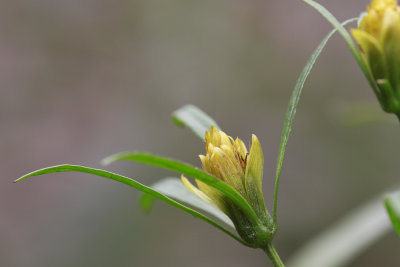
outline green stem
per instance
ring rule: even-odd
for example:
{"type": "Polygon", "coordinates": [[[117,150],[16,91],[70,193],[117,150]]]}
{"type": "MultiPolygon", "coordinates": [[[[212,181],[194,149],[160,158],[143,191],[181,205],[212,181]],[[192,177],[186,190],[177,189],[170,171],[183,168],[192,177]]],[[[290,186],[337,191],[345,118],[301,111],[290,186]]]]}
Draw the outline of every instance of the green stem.
{"type": "Polygon", "coordinates": [[[279,256],[272,243],[268,243],[266,247],[262,249],[266,252],[266,253],[274,265],[276,267],[284,267],[284,265],[279,256]]]}

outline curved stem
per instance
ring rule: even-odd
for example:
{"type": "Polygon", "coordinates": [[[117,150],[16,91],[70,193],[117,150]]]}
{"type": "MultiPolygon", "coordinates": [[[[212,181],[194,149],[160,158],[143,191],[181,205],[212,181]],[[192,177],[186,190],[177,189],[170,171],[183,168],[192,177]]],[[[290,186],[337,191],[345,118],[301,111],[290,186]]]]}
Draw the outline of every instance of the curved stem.
{"type": "Polygon", "coordinates": [[[266,253],[274,265],[276,267],[284,267],[284,265],[279,256],[272,243],[268,243],[266,247],[262,249],[266,252],[266,253]]]}

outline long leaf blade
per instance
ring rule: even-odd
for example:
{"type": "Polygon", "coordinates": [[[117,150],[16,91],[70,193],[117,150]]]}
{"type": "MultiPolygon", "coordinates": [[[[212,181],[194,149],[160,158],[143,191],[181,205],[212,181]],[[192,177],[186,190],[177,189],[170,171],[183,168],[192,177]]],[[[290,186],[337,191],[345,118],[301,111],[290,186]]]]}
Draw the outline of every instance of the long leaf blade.
{"type": "Polygon", "coordinates": [[[108,157],[101,162],[106,165],[112,162],[119,160],[128,160],[150,165],[174,171],[179,173],[184,174],[197,179],[217,189],[223,193],[235,203],[245,213],[249,220],[250,220],[256,225],[260,223],[258,218],[254,211],[248,203],[238,192],[228,185],[216,178],[188,164],[176,161],[171,159],[153,155],[148,153],[138,152],[132,151],[134,152],[124,152],[115,154],[108,157]]]}
{"type": "MultiPolygon", "coordinates": [[[[196,195],[189,191],[178,178],[169,177],[155,183],[151,185],[151,188],[165,195],[182,203],[187,204],[197,209],[205,212],[215,217],[226,224],[235,229],[234,225],[227,215],[215,207],[201,199],[196,195]]],[[[146,195],[142,195],[142,200],[148,198],[146,195]]],[[[148,199],[144,201],[148,201],[148,199]]]]}
{"type": "Polygon", "coordinates": [[[400,235],[400,191],[397,192],[388,194],[384,197],[384,203],[394,228],[399,235],[400,235]]]}
{"type": "Polygon", "coordinates": [[[198,218],[208,223],[221,230],[244,245],[249,246],[249,244],[233,233],[213,220],[202,214],[194,210],[183,205],[159,192],[140,183],[134,180],[124,176],[103,170],[97,169],[76,165],[69,165],[61,165],[44,168],[27,174],[21,177],[14,181],[15,183],[33,176],[37,176],[51,173],[62,172],[76,172],[87,173],[120,182],[127,185],[137,189],[165,202],[198,218]]]}
{"type": "MultiPolygon", "coordinates": [[[[273,214],[273,220],[276,228],[277,222],[277,208],[279,185],[283,162],[287,145],[291,131],[298,104],[301,96],[302,90],[307,79],[316,61],[326,44],[332,36],[338,29],[334,29],[323,39],[307,62],[298,79],[293,90],[287,109],[283,128],[281,138],[278,154],[277,161],[275,181],[274,201],[273,214]]],[[[353,22],[357,20],[357,18],[353,18],[345,21],[343,25],[353,22]]]]}
{"type": "Polygon", "coordinates": [[[172,113],[172,118],[175,123],[179,126],[186,126],[192,130],[200,139],[205,140],[205,132],[209,130],[211,126],[213,126],[220,129],[216,122],[208,115],[203,111],[197,107],[193,105],[186,105],[172,113]]]}

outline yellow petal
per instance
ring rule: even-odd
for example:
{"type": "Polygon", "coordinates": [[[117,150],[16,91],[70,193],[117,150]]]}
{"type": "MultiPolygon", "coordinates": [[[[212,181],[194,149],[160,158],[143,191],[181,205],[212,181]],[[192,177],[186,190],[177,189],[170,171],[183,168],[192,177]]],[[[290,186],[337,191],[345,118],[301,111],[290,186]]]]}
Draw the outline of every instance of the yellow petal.
{"type": "Polygon", "coordinates": [[[185,187],[190,191],[200,197],[200,198],[208,203],[213,204],[213,201],[204,193],[196,187],[183,175],[181,175],[181,180],[185,187]]]}
{"type": "Polygon", "coordinates": [[[216,168],[220,176],[216,177],[222,178],[226,183],[230,185],[236,190],[243,195],[245,194],[244,185],[244,173],[242,168],[238,160],[234,157],[230,157],[221,149],[217,148],[215,151],[214,157],[210,160],[216,164],[216,168]]]}
{"type": "Polygon", "coordinates": [[[380,11],[390,7],[395,8],[397,5],[397,0],[373,0],[371,3],[371,8],[375,10],[380,11]]]}
{"type": "Polygon", "coordinates": [[[241,139],[237,138],[235,140],[235,146],[237,149],[239,153],[243,158],[245,157],[247,153],[247,149],[244,143],[241,139]]]}
{"type": "Polygon", "coordinates": [[[380,36],[380,42],[383,43],[389,38],[392,38],[392,34],[399,30],[400,26],[400,10],[396,11],[393,9],[386,9],[382,20],[382,28],[380,36]]]}
{"type": "Polygon", "coordinates": [[[366,32],[361,30],[353,29],[351,32],[353,36],[356,40],[360,47],[362,55],[375,79],[375,80],[380,79],[387,79],[387,73],[384,54],[383,52],[383,48],[376,38],[366,32]]]}
{"type": "Polygon", "coordinates": [[[199,155],[200,159],[201,160],[203,169],[207,172],[210,172],[210,168],[209,155],[199,155]]]}
{"type": "Polygon", "coordinates": [[[229,211],[227,207],[229,206],[225,201],[226,197],[218,190],[196,179],[196,183],[198,187],[204,195],[205,195],[210,199],[207,202],[211,204],[229,216],[229,211]]]}
{"type": "Polygon", "coordinates": [[[383,29],[381,36],[381,43],[383,44],[386,57],[385,56],[388,71],[389,75],[389,79],[392,86],[398,93],[400,89],[400,10],[397,12],[392,9],[388,9],[385,13],[382,29],[383,29]]]}

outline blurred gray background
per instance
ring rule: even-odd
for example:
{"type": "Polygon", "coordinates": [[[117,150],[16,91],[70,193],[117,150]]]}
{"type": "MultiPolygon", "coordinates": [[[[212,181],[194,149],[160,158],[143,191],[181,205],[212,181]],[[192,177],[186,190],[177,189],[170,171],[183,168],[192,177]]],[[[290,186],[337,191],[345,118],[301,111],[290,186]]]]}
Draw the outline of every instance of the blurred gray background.
{"type": "MultiPolygon", "coordinates": [[[[246,248],[207,224],[159,201],[150,214],[143,214],[137,204],[139,192],[122,184],[85,174],[69,173],[42,176],[17,184],[11,183],[15,178],[39,168],[64,163],[79,164],[99,168],[101,159],[116,152],[137,149],[173,157],[200,166],[198,154],[204,153],[204,146],[189,130],[176,128],[170,120],[170,113],[185,104],[195,104],[209,113],[229,135],[241,137],[247,144],[253,132],[258,136],[263,146],[265,157],[264,191],[268,207],[272,206],[273,179],[279,142],[286,108],[292,89],[307,59],[331,27],[318,13],[300,1],[262,0],[211,0],[109,0],[1,0],[0,17],[0,219],[0,266],[272,266],[262,251],[246,248]]],[[[283,169],[279,208],[279,231],[274,242],[284,261],[305,242],[362,203],[399,183],[399,126],[393,123],[355,127],[347,124],[341,112],[356,103],[367,101],[379,113],[379,107],[370,88],[341,38],[337,35],[330,42],[317,63],[304,90],[297,114],[283,169]]],[[[351,266],[399,266],[399,237],[392,231],[355,261],[351,266]]],[[[120,162],[106,168],[149,184],[174,173],[127,162],[120,162]]],[[[341,20],[357,16],[368,3],[363,0],[320,1],[341,20]]]]}

